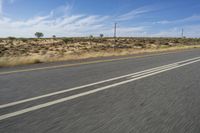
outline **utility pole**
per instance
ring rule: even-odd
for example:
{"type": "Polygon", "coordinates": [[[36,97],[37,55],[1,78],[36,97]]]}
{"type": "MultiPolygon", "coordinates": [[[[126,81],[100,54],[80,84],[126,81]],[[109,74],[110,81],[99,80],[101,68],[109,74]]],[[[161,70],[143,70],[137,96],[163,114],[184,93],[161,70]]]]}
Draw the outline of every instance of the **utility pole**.
{"type": "Polygon", "coordinates": [[[117,32],[117,23],[115,21],[114,28],[114,39],[116,45],[117,32]]]}
{"type": "Polygon", "coordinates": [[[114,38],[118,37],[117,36],[117,23],[115,23],[114,26],[114,38]]]}
{"type": "Polygon", "coordinates": [[[184,38],[184,29],[182,27],[182,38],[184,38]]]}
{"type": "Polygon", "coordinates": [[[116,40],[117,34],[117,23],[115,21],[114,28],[114,40],[113,51],[115,51],[116,40]]]}

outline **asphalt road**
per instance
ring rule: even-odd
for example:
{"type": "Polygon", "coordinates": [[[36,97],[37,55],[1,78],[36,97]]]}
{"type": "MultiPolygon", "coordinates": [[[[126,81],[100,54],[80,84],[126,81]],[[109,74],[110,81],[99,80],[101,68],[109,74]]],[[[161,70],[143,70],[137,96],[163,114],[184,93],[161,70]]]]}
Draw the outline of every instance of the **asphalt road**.
{"type": "Polygon", "coordinates": [[[79,63],[76,65],[71,65],[66,62],[60,63],[42,64],[0,69],[0,133],[93,133],[200,133],[200,53],[199,49],[165,54],[148,55],[137,57],[126,57],[122,59],[117,58],[113,59],[100,59],[98,62],[93,60],[88,63],[79,63]]]}

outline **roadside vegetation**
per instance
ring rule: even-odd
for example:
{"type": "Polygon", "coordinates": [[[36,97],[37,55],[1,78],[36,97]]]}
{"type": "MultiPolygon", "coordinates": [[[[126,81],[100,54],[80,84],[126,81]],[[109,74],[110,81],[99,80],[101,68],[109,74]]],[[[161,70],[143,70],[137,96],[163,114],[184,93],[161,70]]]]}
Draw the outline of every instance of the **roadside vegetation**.
{"type": "Polygon", "coordinates": [[[88,37],[82,38],[58,38],[54,35],[50,38],[42,38],[44,35],[38,31],[35,35],[38,38],[17,38],[13,37],[3,38],[0,39],[0,67],[7,66],[13,66],[18,65],[38,63],[45,62],[50,62],[68,60],[73,60],[89,58],[97,57],[114,56],[129,55],[141,53],[154,52],[174,50],[194,48],[200,48],[200,39],[190,38],[124,38],[126,37],[120,38],[107,38],[102,34],[98,37],[93,37],[92,35],[88,37]]]}

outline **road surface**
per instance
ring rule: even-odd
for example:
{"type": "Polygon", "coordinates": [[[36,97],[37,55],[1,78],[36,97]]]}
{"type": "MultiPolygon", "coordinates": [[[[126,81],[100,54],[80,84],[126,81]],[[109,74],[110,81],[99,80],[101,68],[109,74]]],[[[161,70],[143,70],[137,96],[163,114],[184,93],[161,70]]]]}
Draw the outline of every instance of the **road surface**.
{"type": "Polygon", "coordinates": [[[97,61],[91,60],[86,63],[80,62],[76,64],[70,64],[66,62],[58,63],[41,64],[0,69],[0,133],[93,133],[200,133],[200,49],[162,54],[157,54],[132,57],[126,57],[111,59],[101,59],[97,61]]]}

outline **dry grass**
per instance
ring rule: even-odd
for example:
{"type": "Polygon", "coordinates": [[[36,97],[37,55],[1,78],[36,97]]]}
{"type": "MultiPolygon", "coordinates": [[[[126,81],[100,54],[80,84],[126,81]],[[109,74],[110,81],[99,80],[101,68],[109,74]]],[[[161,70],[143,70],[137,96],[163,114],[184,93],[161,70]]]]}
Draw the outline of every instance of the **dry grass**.
{"type": "Polygon", "coordinates": [[[45,62],[51,62],[62,61],[73,60],[77,60],[91,58],[99,57],[118,56],[130,55],[146,53],[161,52],[179,50],[183,50],[187,49],[200,48],[200,45],[191,45],[187,46],[183,45],[178,45],[180,46],[166,47],[155,48],[137,49],[120,49],[112,50],[114,49],[105,50],[94,52],[95,51],[72,54],[66,54],[57,56],[45,55],[37,55],[37,54],[29,56],[11,57],[1,57],[0,60],[0,67],[12,66],[29,64],[33,64],[45,62]]]}

